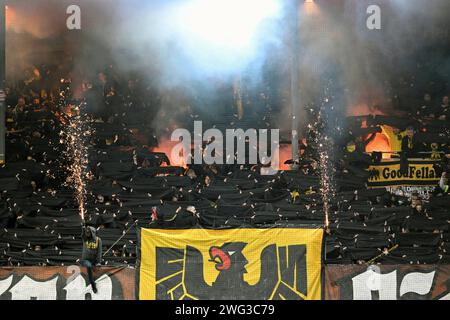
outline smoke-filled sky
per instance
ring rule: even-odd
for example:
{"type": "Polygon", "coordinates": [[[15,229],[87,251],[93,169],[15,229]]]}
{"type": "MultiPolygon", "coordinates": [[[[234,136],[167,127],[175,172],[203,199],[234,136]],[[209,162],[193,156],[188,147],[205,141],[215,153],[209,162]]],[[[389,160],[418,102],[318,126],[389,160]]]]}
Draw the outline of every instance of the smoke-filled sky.
{"type": "MultiPolygon", "coordinates": [[[[213,92],[211,85],[216,80],[231,81],[237,74],[245,73],[247,81],[258,83],[264,68],[270,65],[278,74],[276,89],[287,98],[281,101],[280,123],[290,123],[282,116],[289,117],[290,56],[292,43],[291,24],[287,16],[290,0],[230,0],[226,1],[210,0],[223,6],[208,12],[206,21],[211,25],[203,27],[198,24],[205,16],[202,12],[208,1],[196,0],[197,6],[191,6],[191,0],[15,0],[10,2],[7,16],[9,28],[7,50],[10,77],[21,66],[31,63],[55,61],[59,51],[72,53],[74,64],[89,70],[98,70],[107,61],[111,60],[122,70],[148,70],[148,75],[159,84],[160,90],[171,90],[182,87],[187,90],[194,81],[205,92],[213,92]],[[81,7],[82,31],[67,31],[65,23],[67,6],[77,4],[81,7]],[[260,22],[240,27],[240,23],[255,12],[259,14],[260,22]],[[219,23],[230,23],[226,31],[220,28],[219,23]],[[222,40],[227,40],[230,45],[224,45],[222,40]],[[246,42],[241,39],[252,39],[246,42]]],[[[450,61],[448,48],[450,0],[316,0],[314,4],[305,4],[300,0],[299,24],[300,88],[302,105],[315,102],[319,96],[335,100],[334,106],[351,112],[352,108],[361,108],[365,112],[376,104],[388,111],[393,108],[392,97],[399,94],[421,96],[424,89],[439,95],[449,88],[450,61]],[[381,7],[382,30],[371,31],[366,28],[367,7],[375,3],[381,7]],[[405,87],[411,86],[406,92],[393,92],[403,80],[405,87]],[[430,72],[436,83],[429,84],[430,72]],[[420,60],[425,54],[429,59],[420,60]]]]}

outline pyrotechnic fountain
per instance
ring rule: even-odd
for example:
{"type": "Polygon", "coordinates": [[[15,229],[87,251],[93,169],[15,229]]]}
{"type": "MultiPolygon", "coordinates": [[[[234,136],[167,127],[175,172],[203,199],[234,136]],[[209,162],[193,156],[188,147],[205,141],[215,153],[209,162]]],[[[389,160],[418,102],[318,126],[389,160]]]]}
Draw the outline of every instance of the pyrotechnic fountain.
{"type": "Polygon", "coordinates": [[[321,194],[323,202],[323,207],[325,218],[325,224],[328,229],[329,224],[330,206],[332,198],[334,194],[333,177],[333,173],[334,169],[330,162],[330,158],[329,153],[332,148],[332,142],[330,138],[326,135],[320,134],[318,140],[319,165],[320,171],[320,176],[321,194]]]}
{"type": "Polygon", "coordinates": [[[75,190],[75,197],[78,203],[80,212],[81,219],[84,220],[85,214],[86,179],[89,174],[87,167],[88,163],[88,156],[87,148],[85,141],[90,135],[90,130],[87,129],[87,122],[80,115],[68,117],[68,122],[63,131],[62,135],[67,147],[65,154],[71,161],[69,167],[67,168],[69,173],[68,182],[75,190]]]}
{"type": "Polygon", "coordinates": [[[329,220],[332,200],[335,194],[334,179],[335,168],[331,156],[333,149],[333,141],[329,133],[329,128],[330,124],[328,122],[329,118],[326,113],[325,107],[329,102],[329,98],[326,98],[318,113],[316,121],[310,128],[314,134],[314,142],[316,147],[319,165],[320,193],[323,201],[324,220],[326,228],[328,228],[330,222],[329,220]]]}
{"type": "Polygon", "coordinates": [[[75,198],[78,204],[80,217],[84,222],[86,211],[85,201],[86,199],[86,181],[90,175],[88,168],[88,147],[87,142],[92,133],[89,123],[88,117],[80,114],[80,109],[82,105],[77,106],[68,104],[67,98],[70,90],[68,85],[65,90],[62,90],[60,94],[60,105],[63,104],[64,114],[60,117],[64,124],[60,133],[60,143],[66,147],[63,153],[67,161],[67,168],[68,176],[66,180],[66,184],[75,190],[75,198]]]}

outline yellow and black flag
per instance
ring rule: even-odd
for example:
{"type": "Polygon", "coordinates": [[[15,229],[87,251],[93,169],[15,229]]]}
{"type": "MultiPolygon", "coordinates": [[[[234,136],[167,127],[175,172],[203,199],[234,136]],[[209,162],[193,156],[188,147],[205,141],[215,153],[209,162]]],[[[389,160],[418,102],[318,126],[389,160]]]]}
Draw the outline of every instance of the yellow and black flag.
{"type": "Polygon", "coordinates": [[[378,164],[371,165],[368,170],[370,174],[370,176],[367,184],[369,188],[381,188],[399,186],[435,186],[438,184],[440,177],[437,173],[436,166],[440,162],[435,160],[411,159],[408,162],[407,171],[403,172],[401,169],[401,164],[399,160],[385,160],[378,164]]]}
{"type": "Polygon", "coordinates": [[[322,300],[323,229],[276,228],[270,229],[241,229],[214,230],[202,229],[177,230],[140,229],[140,242],[139,267],[137,281],[139,299],[150,300],[263,300],[281,299],[296,300],[322,300]]]}

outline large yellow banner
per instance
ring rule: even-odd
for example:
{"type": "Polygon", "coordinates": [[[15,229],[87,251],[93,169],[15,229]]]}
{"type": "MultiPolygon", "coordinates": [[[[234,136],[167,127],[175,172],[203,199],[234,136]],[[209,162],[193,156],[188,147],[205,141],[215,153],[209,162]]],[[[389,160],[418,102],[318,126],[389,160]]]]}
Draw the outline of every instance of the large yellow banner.
{"type": "Polygon", "coordinates": [[[243,229],[214,230],[200,229],[178,230],[141,229],[140,236],[139,298],[149,300],[181,300],[188,299],[211,300],[268,300],[277,299],[300,300],[316,300],[322,298],[322,261],[323,229],[274,228],[270,229],[243,229]]]}

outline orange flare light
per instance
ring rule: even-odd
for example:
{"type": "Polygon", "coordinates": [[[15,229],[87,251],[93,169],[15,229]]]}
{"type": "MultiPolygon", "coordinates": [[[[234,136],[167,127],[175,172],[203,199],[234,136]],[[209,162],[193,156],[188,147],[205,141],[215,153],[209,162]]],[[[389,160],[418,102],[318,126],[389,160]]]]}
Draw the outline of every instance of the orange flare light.
{"type": "Polygon", "coordinates": [[[366,152],[370,153],[371,152],[387,152],[389,153],[383,153],[383,159],[389,159],[391,154],[388,152],[391,152],[392,150],[387,137],[383,134],[379,133],[377,133],[375,137],[366,147],[366,152]]]}
{"type": "MultiPolygon", "coordinates": [[[[158,152],[166,154],[170,161],[170,165],[173,166],[178,166],[182,167],[187,168],[187,164],[184,155],[180,153],[179,155],[173,154],[172,153],[173,148],[181,142],[175,141],[166,140],[166,141],[161,142],[159,146],[152,149],[152,152],[158,152]]],[[[167,166],[167,164],[163,163],[162,166],[167,166]]]]}
{"type": "Polygon", "coordinates": [[[288,164],[284,164],[285,161],[292,159],[292,146],[290,145],[281,145],[279,149],[279,162],[280,170],[281,170],[285,171],[290,170],[290,166],[288,164]]]}

